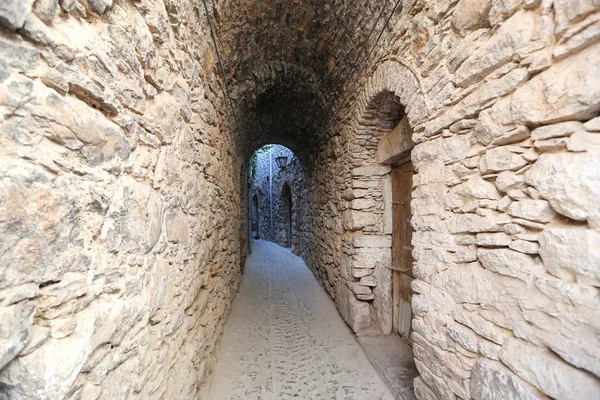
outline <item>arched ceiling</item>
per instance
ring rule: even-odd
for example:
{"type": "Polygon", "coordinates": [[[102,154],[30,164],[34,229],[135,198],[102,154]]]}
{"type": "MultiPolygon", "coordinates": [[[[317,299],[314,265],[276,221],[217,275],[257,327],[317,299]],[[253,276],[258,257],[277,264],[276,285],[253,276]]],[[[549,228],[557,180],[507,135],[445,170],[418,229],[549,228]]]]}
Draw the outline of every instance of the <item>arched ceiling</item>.
{"type": "Polygon", "coordinates": [[[297,154],[318,144],[318,134],[334,111],[332,107],[363,67],[364,62],[395,6],[396,1],[380,0],[254,0],[245,1],[225,0],[211,5],[210,11],[214,20],[217,39],[237,121],[247,148],[250,152],[265,143],[281,143],[293,149],[297,154]]]}

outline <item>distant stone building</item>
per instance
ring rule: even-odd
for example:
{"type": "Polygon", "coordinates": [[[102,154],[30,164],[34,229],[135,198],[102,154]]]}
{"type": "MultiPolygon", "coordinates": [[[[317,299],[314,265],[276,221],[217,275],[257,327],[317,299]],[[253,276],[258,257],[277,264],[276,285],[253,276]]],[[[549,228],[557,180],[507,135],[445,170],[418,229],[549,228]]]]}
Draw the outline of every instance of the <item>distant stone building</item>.
{"type": "Polygon", "coordinates": [[[303,215],[306,219],[306,210],[302,211],[303,207],[302,197],[306,195],[306,188],[302,168],[298,160],[292,151],[281,145],[268,145],[256,151],[251,160],[251,175],[252,179],[251,192],[251,219],[253,236],[260,239],[272,241],[284,247],[288,247],[296,254],[300,254],[300,249],[303,215]],[[277,157],[286,157],[286,165],[283,169],[278,167],[277,157]]]}

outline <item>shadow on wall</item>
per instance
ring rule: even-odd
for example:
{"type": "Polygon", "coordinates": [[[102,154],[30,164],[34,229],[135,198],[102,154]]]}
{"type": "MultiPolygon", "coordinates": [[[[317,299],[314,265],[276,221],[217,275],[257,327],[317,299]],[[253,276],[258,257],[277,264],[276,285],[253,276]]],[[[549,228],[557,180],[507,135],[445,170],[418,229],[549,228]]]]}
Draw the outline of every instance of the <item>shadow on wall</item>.
{"type": "Polygon", "coordinates": [[[250,161],[252,205],[249,217],[252,228],[252,238],[272,241],[284,247],[291,248],[296,255],[300,253],[300,237],[303,205],[301,200],[304,187],[304,173],[298,159],[291,150],[284,146],[273,144],[268,144],[255,151],[250,161]]]}

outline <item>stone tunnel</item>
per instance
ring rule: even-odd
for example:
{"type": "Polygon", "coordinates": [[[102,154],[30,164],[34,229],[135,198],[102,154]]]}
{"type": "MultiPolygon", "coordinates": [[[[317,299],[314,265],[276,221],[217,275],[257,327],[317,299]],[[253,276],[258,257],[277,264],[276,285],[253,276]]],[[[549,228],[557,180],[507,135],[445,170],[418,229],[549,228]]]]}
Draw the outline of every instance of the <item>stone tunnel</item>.
{"type": "MultiPolygon", "coordinates": [[[[311,291],[312,298],[333,303],[349,332],[376,330],[383,336],[398,336],[411,346],[418,375],[411,385],[416,399],[600,399],[600,2],[593,0],[3,0],[0,6],[0,399],[204,399],[218,363],[217,351],[237,293],[246,276],[245,261],[253,256],[251,156],[266,143],[287,146],[304,180],[288,187],[292,210],[303,227],[286,243],[308,268],[326,295],[311,291]]],[[[346,397],[331,395],[294,398],[381,398],[366,394],[346,397]]],[[[289,398],[247,395],[238,398],[289,398]]],[[[284,297],[283,288],[268,287],[284,297]]]]}

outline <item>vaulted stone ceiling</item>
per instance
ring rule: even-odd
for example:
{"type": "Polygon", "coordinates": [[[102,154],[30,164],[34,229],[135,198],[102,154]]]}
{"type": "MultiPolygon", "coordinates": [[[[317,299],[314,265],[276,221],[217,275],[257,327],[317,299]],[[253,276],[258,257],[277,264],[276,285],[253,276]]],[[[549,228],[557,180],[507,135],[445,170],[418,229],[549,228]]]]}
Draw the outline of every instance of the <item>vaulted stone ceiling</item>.
{"type": "Polygon", "coordinates": [[[355,76],[361,69],[386,22],[396,6],[396,2],[377,0],[263,0],[241,1],[228,0],[211,6],[219,45],[239,127],[243,136],[247,141],[249,152],[264,143],[273,142],[284,144],[298,153],[319,143],[318,135],[332,114],[344,88],[352,85],[355,76]]]}

